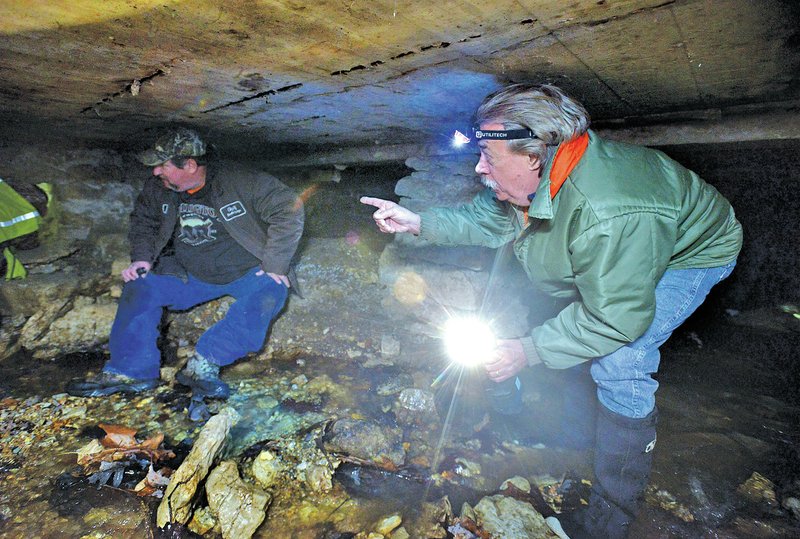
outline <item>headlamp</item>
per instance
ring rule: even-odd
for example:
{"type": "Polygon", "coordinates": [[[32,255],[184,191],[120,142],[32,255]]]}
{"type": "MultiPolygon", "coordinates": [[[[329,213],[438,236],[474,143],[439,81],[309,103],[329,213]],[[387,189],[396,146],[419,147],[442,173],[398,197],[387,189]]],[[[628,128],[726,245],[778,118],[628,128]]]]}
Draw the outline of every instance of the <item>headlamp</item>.
{"type": "Polygon", "coordinates": [[[503,130],[488,130],[474,129],[474,135],[476,139],[516,140],[520,139],[537,138],[535,134],[531,130],[527,129],[503,130]]]}
{"type": "MultiPolygon", "coordinates": [[[[495,130],[485,130],[473,128],[473,135],[476,140],[481,140],[485,139],[492,140],[516,140],[534,138],[539,138],[529,129],[495,130]]],[[[453,138],[453,145],[459,147],[469,143],[471,139],[456,129],[453,138]]]]}

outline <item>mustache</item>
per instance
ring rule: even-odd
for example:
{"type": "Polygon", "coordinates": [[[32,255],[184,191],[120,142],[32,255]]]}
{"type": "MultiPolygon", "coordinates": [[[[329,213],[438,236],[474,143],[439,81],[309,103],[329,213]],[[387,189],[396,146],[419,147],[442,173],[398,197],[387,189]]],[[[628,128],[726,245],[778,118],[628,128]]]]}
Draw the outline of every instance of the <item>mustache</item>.
{"type": "Polygon", "coordinates": [[[481,176],[480,180],[483,185],[493,190],[498,190],[499,186],[497,182],[486,176],[481,176]]]}

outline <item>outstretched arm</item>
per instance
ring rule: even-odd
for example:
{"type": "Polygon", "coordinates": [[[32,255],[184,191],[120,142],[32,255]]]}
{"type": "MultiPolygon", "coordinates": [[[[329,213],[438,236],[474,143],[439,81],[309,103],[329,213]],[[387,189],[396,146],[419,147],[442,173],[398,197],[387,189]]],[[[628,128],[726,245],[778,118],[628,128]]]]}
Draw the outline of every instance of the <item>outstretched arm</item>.
{"type": "Polygon", "coordinates": [[[419,235],[420,231],[421,219],[419,215],[401,206],[394,202],[372,197],[361,197],[359,202],[376,207],[378,210],[373,213],[373,217],[379,229],[385,233],[396,233],[409,232],[415,235],[419,235]]]}

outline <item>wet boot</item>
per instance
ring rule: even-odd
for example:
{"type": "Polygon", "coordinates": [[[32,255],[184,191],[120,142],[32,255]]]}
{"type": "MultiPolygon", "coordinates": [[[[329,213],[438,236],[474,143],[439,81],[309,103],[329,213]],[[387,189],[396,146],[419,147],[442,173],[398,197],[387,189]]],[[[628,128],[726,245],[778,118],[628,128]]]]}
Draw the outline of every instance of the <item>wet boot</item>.
{"type": "Polygon", "coordinates": [[[71,395],[81,397],[97,397],[120,393],[134,394],[155,388],[159,385],[159,379],[136,379],[127,376],[106,371],[102,371],[98,375],[92,376],[82,379],[76,379],[69,382],[66,387],[66,392],[71,395]]]}
{"type": "Polygon", "coordinates": [[[203,396],[192,395],[188,411],[189,419],[194,422],[204,423],[209,419],[211,415],[203,396]]]}
{"type": "Polygon", "coordinates": [[[193,396],[226,399],[230,396],[230,387],[223,381],[219,377],[220,366],[210,362],[199,354],[195,354],[188,361],[185,368],[177,374],[175,378],[177,382],[192,389],[193,396]]]}
{"type": "Polygon", "coordinates": [[[653,410],[647,417],[639,419],[629,418],[612,412],[602,405],[598,408],[594,471],[595,477],[588,506],[560,520],[563,527],[571,539],[597,538],[625,539],[630,525],[635,519],[641,499],[649,480],[656,437],[657,410],[653,410]]]}

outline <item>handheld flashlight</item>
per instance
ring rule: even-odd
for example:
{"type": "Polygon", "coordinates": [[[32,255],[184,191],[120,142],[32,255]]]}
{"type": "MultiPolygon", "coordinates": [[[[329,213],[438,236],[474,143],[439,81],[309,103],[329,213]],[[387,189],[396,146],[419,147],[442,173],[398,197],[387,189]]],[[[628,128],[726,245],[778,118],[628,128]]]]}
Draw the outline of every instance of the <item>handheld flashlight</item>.
{"type": "MultiPolygon", "coordinates": [[[[447,352],[451,360],[451,366],[457,364],[466,367],[475,367],[485,364],[494,358],[497,342],[497,338],[487,322],[475,317],[461,317],[448,320],[445,325],[443,337],[447,352]]],[[[491,408],[502,415],[513,415],[519,413],[522,408],[521,382],[518,375],[500,382],[495,382],[486,378],[484,382],[484,390],[491,408]]],[[[448,369],[447,369],[433,382],[432,387],[436,386],[440,383],[448,369]]]]}
{"type": "Polygon", "coordinates": [[[474,367],[486,363],[493,357],[497,340],[488,323],[475,317],[458,317],[449,319],[446,323],[444,329],[444,341],[448,355],[453,362],[469,367],[474,367]]]}

